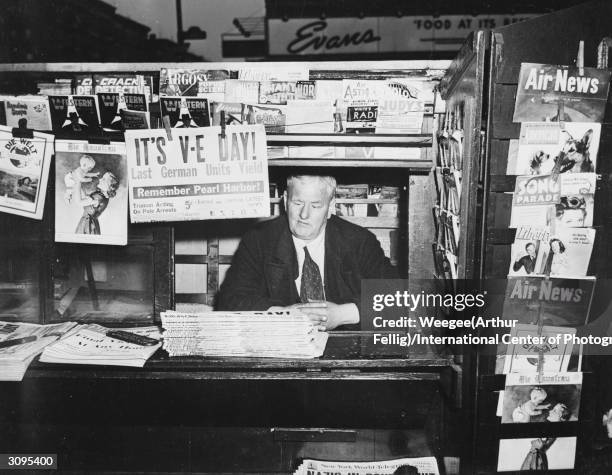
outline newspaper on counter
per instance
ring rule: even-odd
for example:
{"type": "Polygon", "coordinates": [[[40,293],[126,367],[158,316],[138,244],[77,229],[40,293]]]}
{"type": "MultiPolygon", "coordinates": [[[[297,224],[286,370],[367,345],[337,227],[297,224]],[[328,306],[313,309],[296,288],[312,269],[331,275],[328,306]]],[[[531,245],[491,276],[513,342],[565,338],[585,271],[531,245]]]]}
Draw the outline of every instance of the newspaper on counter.
{"type": "Polygon", "coordinates": [[[399,467],[406,466],[410,466],[416,468],[419,475],[439,475],[439,471],[436,458],[432,456],[433,457],[406,458],[373,462],[349,462],[325,461],[305,459],[294,473],[294,475],[323,475],[327,474],[340,475],[392,475],[399,467]]]}
{"type": "Polygon", "coordinates": [[[228,312],[184,313],[169,311],[161,313],[163,332],[164,348],[170,356],[188,356],[193,355],[215,357],[268,357],[305,359],[318,357],[323,354],[328,337],[327,333],[319,331],[318,326],[303,314],[293,311],[271,312],[228,312]]]}
{"type": "Polygon", "coordinates": [[[0,125],[0,212],[4,212],[41,220],[43,215],[49,170],[53,149],[53,135],[34,132],[32,139],[13,137],[11,128],[0,125]]]}
{"type": "Polygon", "coordinates": [[[51,119],[48,100],[46,97],[32,95],[28,96],[0,96],[0,117],[4,114],[4,121],[3,125],[10,127],[19,127],[19,120],[23,118],[27,119],[27,128],[43,131],[51,130],[51,119]]]}
{"type": "Polygon", "coordinates": [[[0,380],[9,381],[21,381],[31,361],[48,345],[54,342],[59,338],[67,335],[75,326],[76,322],[68,322],[46,325],[42,325],[27,323],[17,323],[0,321],[0,342],[14,340],[24,338],[31,340],[18,345],[2,348],[0,348],[0,380]]]}
{"type": "MultiPolygon", "coordinates": [[[[75,331],[44,349],[40,358],[41,362],[51,363],[74,364],[105,365],[139,367],[143,367],[146,362],[161,346],[161,342],[147,346],[131,343],[108,336],[110,329],[97,324],[88,324],[77,327],[75,331]]],[[[121,328],[125,331],[138,334],[159,340],[160,335],[157,327],[144,327],[143,329],[135,328],[121,328]]]]}
{"type": "Polygon", "coordinates": [[[172,141],[163,129],[126,131],[125,137],[127,150],[129,174],[130,217],[132,222],[181,221],[211,219],[224,219],[268,217],[270,212],[266,141],[263,126],[227,126],[223,140],[221,127],[172,129],[172,141]]]}

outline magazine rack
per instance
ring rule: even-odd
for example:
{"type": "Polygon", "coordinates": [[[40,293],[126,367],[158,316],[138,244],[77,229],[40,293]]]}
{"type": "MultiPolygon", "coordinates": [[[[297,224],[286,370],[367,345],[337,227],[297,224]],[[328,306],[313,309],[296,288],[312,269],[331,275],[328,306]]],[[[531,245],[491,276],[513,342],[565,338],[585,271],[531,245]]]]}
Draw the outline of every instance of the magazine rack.
{"type": "MultiPolygon", "coordinates": [[[[519,138],[520,124],[512,122],[519,72],[522,63],[535,63],[569,65],[575,64],[579,41],[585,41],[585,66],[595,67],[597,48],[603,38],[610,35],[609,25],[599,22],[600,15],[612,12],[610,4],[606,2],[594,2],[495,30],[491,35],[488,62],[488,89],[484,98],[487,134],[482,177],[482,222],[479,226],[481,237],[479,268],[475,274],[481,279],[506,279],[511,258],[510,246],[514,241],[514,229],[509,229],[512,194],[516,177],[506,175],[509,140],[519,138]],[[569,47],[558,47],[560,43],[569,47]]],[[[470,473],[483,474],[496,473],[500,439],[577,436],[577,445],[575,466],[585,473],[600,473],[590,465],[599,456],[595,448],[598,444],[597,439],[602,436],[601,415],[610,403],[608,361],[605,357],[585,357],[583,363],[584,376],[579,421],[554,423],[500,424],[500,419],[495,416],[499,390],[504,388],[505,375],[494,375],[495,356],[479,354],[474,387],[473,419],[476,423],[471,460],[474,464],[470,473]]],[[[610,247],[608,243],[610,230],[610,194],[609,179],[612,168],[609,160],[611,131],[609,125],[612,109],[608,102],[602,132],[596,172],[601,176],[595,197],[595,225],[597,233],[589,274],[598,277],[594,300],[591,306],[590,321],[596,320],[610,302],[609,291],[602,281],[610,276],[610,247]]],[[[554,471],[556,473],[576,473],[570,469],[554,471]]]]}

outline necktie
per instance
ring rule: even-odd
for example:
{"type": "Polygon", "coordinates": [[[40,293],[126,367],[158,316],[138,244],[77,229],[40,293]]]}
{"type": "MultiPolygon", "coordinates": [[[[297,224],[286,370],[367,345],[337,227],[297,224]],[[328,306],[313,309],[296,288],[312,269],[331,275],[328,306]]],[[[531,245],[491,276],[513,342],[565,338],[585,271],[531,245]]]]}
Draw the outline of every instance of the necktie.
{"type": "Polygon", "coordinates": [[[324,300],[324,293],[322,280],[318,265],[313,261],[307,248],[305,245],[304,250],[305,255],[302,270],[300,296],[302,303],[306,303],[317,300],[324,300]]]}

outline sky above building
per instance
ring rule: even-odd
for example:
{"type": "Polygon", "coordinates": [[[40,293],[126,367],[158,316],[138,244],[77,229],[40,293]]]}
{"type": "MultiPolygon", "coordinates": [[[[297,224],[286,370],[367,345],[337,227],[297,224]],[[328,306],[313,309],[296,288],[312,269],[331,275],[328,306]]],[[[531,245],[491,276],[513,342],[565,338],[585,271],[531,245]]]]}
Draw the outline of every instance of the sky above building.
{"type": "MultiPolygon", "coordinates": [[[[222,61],[222,35],[228,33],[239,33],[233,23],[234,18],[253,18],[265,16],[265,0],[182,0],[183,31],[188,30],[191,26],[195,26],[206,32],[207,36],[205,40],[191,40],[189,52],[203,56],[206,60],[217,61],[222,61]]],[[[169,0],[103,0],[117,8],[117,13],[144,24],[150,28],[152,33],[158,37],[177,41],[177,28],[176,5],[175,1],[169,0]]]]}

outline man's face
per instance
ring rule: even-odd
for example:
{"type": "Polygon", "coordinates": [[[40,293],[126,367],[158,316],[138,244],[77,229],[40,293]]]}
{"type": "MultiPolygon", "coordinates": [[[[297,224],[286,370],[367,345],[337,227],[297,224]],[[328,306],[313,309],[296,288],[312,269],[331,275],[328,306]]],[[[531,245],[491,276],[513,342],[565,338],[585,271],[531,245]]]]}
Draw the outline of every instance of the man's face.
{"type": "Polygon", "coordinates": [[[530,244],[526,248],[526,250],[529,256],[533,258],[534,256],[535,258],[535,246],[530,244]]]}
{"type": "Polygon", "coordinates": [[[290,231],[296,237],[305,241],[310,241],[316,238],[322,231],[331,213],[332,199],[324,182],[316,178],[308,178],[304,179],[294,179],[290,190],[285,193],[285,198],[287,214],[290,231]]]}

